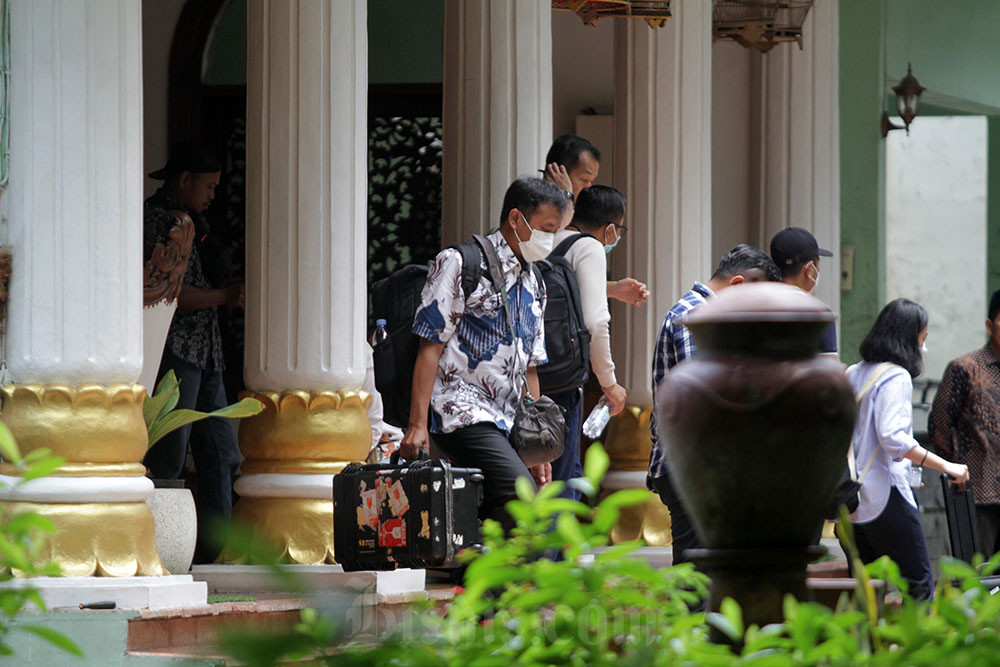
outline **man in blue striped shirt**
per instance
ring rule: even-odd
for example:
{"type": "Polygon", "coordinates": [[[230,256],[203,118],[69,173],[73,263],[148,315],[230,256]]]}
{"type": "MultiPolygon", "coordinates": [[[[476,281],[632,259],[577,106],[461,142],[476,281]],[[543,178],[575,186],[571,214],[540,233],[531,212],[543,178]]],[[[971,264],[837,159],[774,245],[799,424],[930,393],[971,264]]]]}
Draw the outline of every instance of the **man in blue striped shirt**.
{"type": "Polygon", "coordinates": [[[752,246],[740,243],[722,258],[707,285],[697,282],[668,312],[664,319],[657,341],[652,364],[652,386],[654,405],[650,426],[652,445],[646,486],[658,494],[670,511],[674,565],[686,561],[684,551],[698,547],[697,536],[671,481],[669,464],[662,450],[658,447],[656,395],[660,385],[671,368],[693,355],[695,348],[690,332],[682,322],[686,315],[725,288],[744,283],[781,280],[780,270],[765,252],[752,246]]]}

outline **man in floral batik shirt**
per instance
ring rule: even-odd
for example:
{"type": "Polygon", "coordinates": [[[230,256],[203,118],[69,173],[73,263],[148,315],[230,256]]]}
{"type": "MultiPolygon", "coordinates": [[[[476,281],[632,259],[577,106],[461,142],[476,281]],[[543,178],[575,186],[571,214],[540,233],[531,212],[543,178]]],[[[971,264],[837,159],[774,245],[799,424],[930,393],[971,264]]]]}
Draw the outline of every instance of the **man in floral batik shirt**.
{"type": "Polygon", "coordinates": [[[535,366],[546,362],[543,327],[544,285],[537,279],[529,263],[546,257],[570,201],[562,190],[542,179],[522,178],[514,182],[505,193],[499,230],[487,237],[499,258],[515,331],[512,337],[499,293],[493,285],[485,256],[481,261],[482,275],[477,287],[466,300],[462,287],[462,259],[458,250],[449,248],[439,253],[432,263],[412,330],[422,339],[414,371],[410,421],[399,450],[404,458],[413,459],[429,449],[430,437],[455,466],[482,468],[485,478],[480,517],[497,519],[508,531],[514,524],[503,505],[515,497],[516,477],[527,477],[541,484],[548,482],[549,464],[529,470],[514,451],[508,439],[513,423],[516,403],[523,391],[522,373],[527,368],[526,379],[531,396],[540,396],[535,366]]]}

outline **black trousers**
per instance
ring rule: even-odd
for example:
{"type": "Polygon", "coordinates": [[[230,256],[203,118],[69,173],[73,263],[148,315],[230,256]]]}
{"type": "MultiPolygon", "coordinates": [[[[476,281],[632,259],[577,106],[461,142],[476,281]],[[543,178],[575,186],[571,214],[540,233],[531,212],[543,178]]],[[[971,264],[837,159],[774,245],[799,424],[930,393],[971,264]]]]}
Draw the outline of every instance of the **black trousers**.
{"type": "Polygon", "coordinates": [[[435,444],[451,462],[453,466],[482,469],[484,476],[484,494],[479,513],[480,519],[491,518],[497,520],[508,533],[517,524],[505,509],[505,504],[516,497],[515,482],[518,477],[527,477],[534,489],[535,484],[526,466],[510,445],[507,435],[492,423],[478,423],[447,433],[436,433],[432,435],[435,444]]]}
{"type": "Polygon", "coordinates": [[[899,567],[901,575],[909,584],[909,593],[916,600],[927,600],[933,597],[934,583],[926,541],[917,509],[908,503],[894,486],[886,506],[878,517],[870,522],[853,525],[857,548],[862,562],[869,563],[884,555],[888,555],[899,567]]]}
{"type": "Polygon", "coordinates": [[[686,562],[685,551],[689,549],[700,548],[701,544],[685,508],[672,483],[669,475],[666,475],[652,479],[652,485],[662,501],[667,507],[670,512],[673,556],[671,561],[674,565],[686,562]]]}
{"type": "Polygon", "coordinates": [[[1000,505],[995,504],[983,505],[976,504],[977,525],[979,536],[980,551],[988,558],[1000,550],[1000,505]]]}

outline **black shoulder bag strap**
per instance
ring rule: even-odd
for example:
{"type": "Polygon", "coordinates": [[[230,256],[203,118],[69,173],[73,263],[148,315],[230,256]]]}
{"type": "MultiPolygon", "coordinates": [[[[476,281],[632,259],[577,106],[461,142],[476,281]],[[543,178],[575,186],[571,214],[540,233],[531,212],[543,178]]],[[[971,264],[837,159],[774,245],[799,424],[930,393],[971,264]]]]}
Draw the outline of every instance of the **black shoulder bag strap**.
{"type": "Polygon", "coordinates": [[[563,240],[559,245],[554,248],[550,254],[550,256],[555,256],[560,257],[564,256],[575,242],[584,237],[596,238],[589,234],[580,232],[563,240]]]}

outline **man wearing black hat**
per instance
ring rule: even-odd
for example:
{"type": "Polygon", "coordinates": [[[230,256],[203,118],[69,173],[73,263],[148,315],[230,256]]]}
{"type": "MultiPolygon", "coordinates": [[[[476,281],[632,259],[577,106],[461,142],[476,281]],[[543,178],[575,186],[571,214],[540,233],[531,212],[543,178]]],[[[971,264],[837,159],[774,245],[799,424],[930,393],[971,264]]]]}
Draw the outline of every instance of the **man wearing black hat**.
{"type": "MultiPolygon", "coordinates": [[[[188,214],[195,223],[195,235],[182,289],[177,300],[178,308],[172,319],[157,379],[173,369],[179,381],[180,396],[177,407],[207,412],[227,406],[223,378],[224,365],[221,332],[216,311],[217,306],[244,307],[245,292],[243,283],[223,286],[228,276],[222,274],[216,246],[203,213],[214,199],[214,191],[220,179],[221,166],[217,158],[202,147],[190,144],[173,144],[166,166],[148,175],[152,178],[164,181],[164,185],[144,202],[144,248],[148,257],[157,243],[165,242],[175,220],[168,211],[179,210],[188,214]]],[[[154,479],[177,479],[183,473],[189,437],[198,479],[198,499],[199,533],[207,529],[216,517],[229,518],[232,510],[232,484],[240,459],[235,430],[232,422],[219,418],[211,418],[175,430],[156,443],[146,455],[144,462],[154,479]]],[[[210,540],[200,539],[195,562],[211,562],[215,556],[210,540]]]]}
{"type": "MultiPolygon", "coordinates": [[[[777,233],[772,239],[770,245],[771,256],[781,272],[783,283],[792,285],[809,293],[813,292],[820,278],[819,257],[833,257],[833,252],[820,248],[814,236],[807,230],[797,227],[789,227],[777,233]]],[[[836,325],[831,323],[824,332],[820,344],[819,353],[837,355],[838,351],[836,336],[836,325]]]]}

